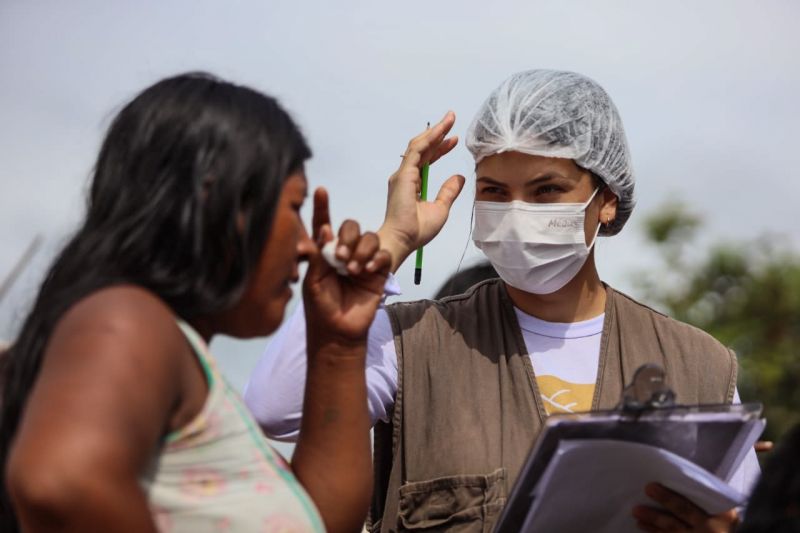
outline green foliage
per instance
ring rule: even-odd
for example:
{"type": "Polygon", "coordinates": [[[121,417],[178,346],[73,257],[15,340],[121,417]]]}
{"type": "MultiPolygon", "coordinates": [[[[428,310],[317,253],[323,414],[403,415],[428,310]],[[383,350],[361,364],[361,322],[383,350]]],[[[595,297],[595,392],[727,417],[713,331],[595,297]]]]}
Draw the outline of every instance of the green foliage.
{"type": "Polygon", "coordinates": [[[764,404],[768,425],[764,438],[776,439],[793,425],[800,422],[800,255],[770,239],[759,239],[758,243],[714,244],[692,262],[684,258],[702,225],[700,219],[677,204],[670,204],[645,221],[645,230],[648,241],[658,249],[663,261],[664,271],[639,275],[639,284],[647,300],[677,319],[697,326],[736,351],[740,363],[739,386],[741,396],[746,400],[760,401],[764,404]]]}
{"type": "Polygon", "coordinates": [[[658,213],[651,215],[647,220],[645,226],[645,232],[648,240],[658,245],[678,245],[686,239],[691,238],[702,223],[701,218],[687,211],[680,203],[672,202],[663,206],[658,213]]]}

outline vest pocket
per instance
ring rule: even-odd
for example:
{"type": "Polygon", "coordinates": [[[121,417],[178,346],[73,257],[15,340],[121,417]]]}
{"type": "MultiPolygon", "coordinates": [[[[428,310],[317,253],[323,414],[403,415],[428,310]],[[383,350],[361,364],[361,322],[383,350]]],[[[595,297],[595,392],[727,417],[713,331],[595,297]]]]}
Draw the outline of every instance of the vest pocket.
{"type": "Polygon", "coordinates": [[[505,468],[500,468],[488,475],[462,475],[442,477],[431,480],[406,483],[399,488],[399,530],[450,531],[465,532],[490,532],[505,502],[505,484],[506,472],[505,468]]]}

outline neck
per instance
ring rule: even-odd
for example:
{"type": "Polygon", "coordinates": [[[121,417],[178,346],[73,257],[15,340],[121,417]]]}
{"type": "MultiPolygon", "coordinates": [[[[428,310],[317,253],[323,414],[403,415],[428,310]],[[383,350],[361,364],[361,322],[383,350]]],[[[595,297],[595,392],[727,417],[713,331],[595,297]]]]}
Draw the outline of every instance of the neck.
{"type": "Polygon", "coordinates": [[[590,319],[598,316],[604,312],[606,301],[606,290],[598,275],[594,260],[594,250],[592,250],[584,265],[572,280],[556,292],[549,294],[537,294],[526,292],[505,284],[508,293],[514,305],[524,312],[537,318],[550,322],[572,323],[590,319]]]}

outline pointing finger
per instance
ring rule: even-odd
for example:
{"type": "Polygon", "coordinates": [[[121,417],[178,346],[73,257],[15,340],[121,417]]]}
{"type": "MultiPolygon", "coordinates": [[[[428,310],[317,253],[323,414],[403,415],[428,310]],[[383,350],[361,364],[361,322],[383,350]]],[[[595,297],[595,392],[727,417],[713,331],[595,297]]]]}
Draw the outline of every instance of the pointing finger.
{"type": "Polygon", "coordinates": [[[327,190],[321,187],[315,190],[313,199],[314,203],[314,208],[312,220],[312,232],[314,241],[319,242],[323,227],[330,224],[329,202],[327,190]]]}

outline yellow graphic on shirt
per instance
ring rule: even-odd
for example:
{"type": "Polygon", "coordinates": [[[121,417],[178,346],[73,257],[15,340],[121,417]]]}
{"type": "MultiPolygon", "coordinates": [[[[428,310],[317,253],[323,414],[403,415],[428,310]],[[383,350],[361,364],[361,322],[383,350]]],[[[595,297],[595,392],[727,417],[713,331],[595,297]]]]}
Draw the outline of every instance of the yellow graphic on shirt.
{"type": "Polygon", "coordinates": [[[589,411],[591,408],[595,384],[577,384],[568,382],[551,375],[544,375],[536,378],[544,406],[548,415],[556,413],[569,413],[589,411]]]}

